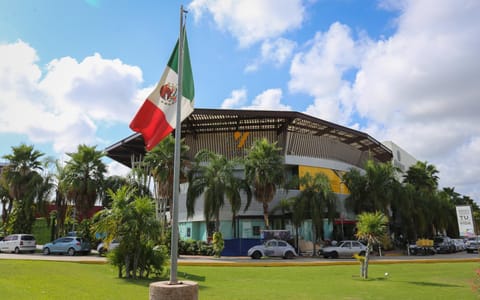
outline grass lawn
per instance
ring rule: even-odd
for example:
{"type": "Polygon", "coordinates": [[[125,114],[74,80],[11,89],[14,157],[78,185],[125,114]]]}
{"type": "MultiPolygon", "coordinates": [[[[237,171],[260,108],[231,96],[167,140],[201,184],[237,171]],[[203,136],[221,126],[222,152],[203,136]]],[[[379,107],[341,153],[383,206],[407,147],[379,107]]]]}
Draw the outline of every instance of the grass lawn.
{"type": "MultiPolygon", "coordinates": [[[[185,278],[199,283],[199,299],[208,299],[360,299],[478,299],[471,289],[472,280],[476,277],[475,270],[480,267],[477,263],[464,263],[400,264],[370,264],[370,277],[367,281],[359,278],[359,265],[343,266],[255,267],[226,267],[180,266],[178,276],[180,280],[185,278]],[[389,272],[389,276],[385,277],[385,272],[389,272]]],[[[133,281],[117,278],[115,269],[108,265],[42,261],[0,260],[0,299],[149,299],[149,284],[153,280],[143,280],[133,281]]]]}

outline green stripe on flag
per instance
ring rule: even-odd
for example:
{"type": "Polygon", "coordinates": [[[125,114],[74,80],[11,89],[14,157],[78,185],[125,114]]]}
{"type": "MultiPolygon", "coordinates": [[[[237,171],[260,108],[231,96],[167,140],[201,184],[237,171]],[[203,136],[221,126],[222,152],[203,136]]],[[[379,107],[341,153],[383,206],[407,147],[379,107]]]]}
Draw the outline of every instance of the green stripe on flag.
{"type": "MultiPolygon", "coordinates": [[[[182,84],[182,92],[183,96],[191,101],[194,99],[194,84],[190,58],[186,30],[184,32],[184,50],[183,71],[182,75],[183,79],[182,84]]],[[[178,74],[178,48],[179,44],[177,40],[174,50],[169,60],[167,65],[178,74]]]]}

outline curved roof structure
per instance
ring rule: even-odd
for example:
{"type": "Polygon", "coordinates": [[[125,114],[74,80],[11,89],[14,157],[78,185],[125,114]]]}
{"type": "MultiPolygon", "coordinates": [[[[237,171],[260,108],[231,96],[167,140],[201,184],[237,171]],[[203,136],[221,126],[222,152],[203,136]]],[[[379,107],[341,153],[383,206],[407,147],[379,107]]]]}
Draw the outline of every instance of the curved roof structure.
{"type": "MultiPolygon", "coordinates": [[[[203,109],[197,108],[189,117],[182,122],[182,138],[191,136],[194,140],[197,136],[208,134],[214,135],[239,132],[248,132],[255,133],[270,132],[279,135],[293,134],[305,136],[321,137],[359,151],[363,153],[368,152],[370,157],[382,162],[386,162],[392,160],[392,153],[388,148],[367,134],[302,113],[291,111],[232,110],[228,109],[203,109]]],[[[146,152],[141,134],[136,133],[126,138],[121,140],[105,149],[107,156],[131,168],[131,155],[143,156],[146,152]]]]}

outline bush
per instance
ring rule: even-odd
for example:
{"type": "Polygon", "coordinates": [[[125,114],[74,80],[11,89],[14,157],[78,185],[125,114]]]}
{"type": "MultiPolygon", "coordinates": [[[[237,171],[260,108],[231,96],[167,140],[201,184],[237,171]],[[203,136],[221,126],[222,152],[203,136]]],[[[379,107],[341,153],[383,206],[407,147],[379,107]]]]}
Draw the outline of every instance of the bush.
{"type": "Polygon", "coordinates": [[[220,257],[222,252],[224,248],[224,241],[221,232],[215,232],[213,235],[213,248],[215,257],[220,257]]]}
{"type": "Polygon", "coordinates": [[[32,229],[32,233],[34,236],[37,244],[42,245],[51,241],[51,232],[49,226],[48,228],[47,220],[44,218],[37,218],[34,224],[32,229]]]}
{"type": "Polygon", "coordinates": [[[179,245],[178,250],[180,255],[203,255],[212,256],[214,255],[213,246],[203,241],[197,241],[190,239],[188,240],[179,240],[179,245]]]}

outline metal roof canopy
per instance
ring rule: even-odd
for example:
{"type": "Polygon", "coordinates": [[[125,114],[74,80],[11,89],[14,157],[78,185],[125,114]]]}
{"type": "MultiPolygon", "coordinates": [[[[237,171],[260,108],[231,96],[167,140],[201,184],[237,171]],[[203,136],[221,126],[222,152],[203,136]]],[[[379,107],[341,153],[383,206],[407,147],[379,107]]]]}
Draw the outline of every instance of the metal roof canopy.
{"type": "MultiPolygon", "coordinates": [[[[220,109],[203,109],[197,108],[188,118],[183,121],[181,126],[182,136],[199,134],[242,131],[265,131],[276,130],[279,135],[284,131],[293,132],[318,136],[325,136],[349,145],[361,151],[370,151],[373,157],[382,162],[386,162],[392,160],[392,155],[391,150],[367,134],[362,132],[339,125],[302,113],[291,111],[232,110],[220,109]]],[[[130,136],[110,146],[105,149],[107,156],[131,168],[131,158],[132,154],[136,156],[143,156],[146,152],[143,138],[140,133],[135,133],[130,136]]]]}

